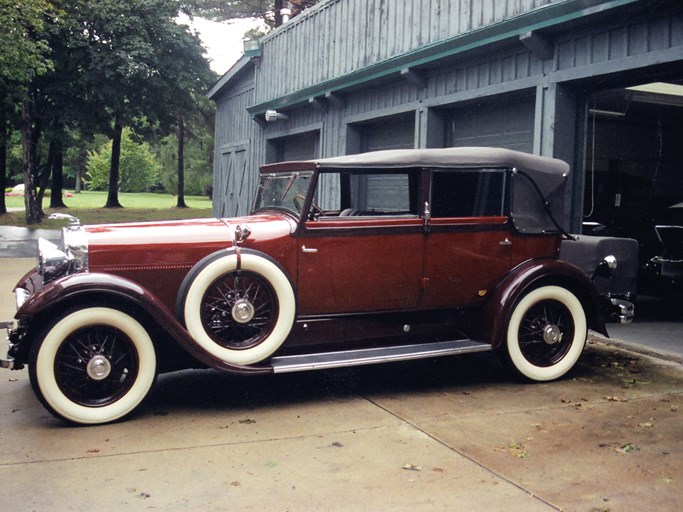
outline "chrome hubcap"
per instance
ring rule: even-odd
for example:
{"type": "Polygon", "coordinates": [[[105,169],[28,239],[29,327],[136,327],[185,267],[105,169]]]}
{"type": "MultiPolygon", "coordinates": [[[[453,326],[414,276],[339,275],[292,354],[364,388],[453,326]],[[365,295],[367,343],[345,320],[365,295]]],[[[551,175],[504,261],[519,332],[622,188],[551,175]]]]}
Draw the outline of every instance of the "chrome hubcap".
{"type": "Polygon", "coordinates": [[[238,299],[233,306],[231,311],[233,319],[237,322],[243,324],[250,322],[253,318],[255,314],[255,310],[253,304],[249,300],[245,299],[238,299]]]}
{"type": "Polygon", "coordinates": [[[105,357],[101,355],[97,355],[90,360],[87,365],[87,373],[90,378],[97,381],[103,380],[107,378],[110,374],[112,369],[110,361],[105,357]]]}
{"type": "Polygon", "coordinates": [[[547,345],[553,345],[561,342],[563,336],[562,332],[558,326],[554,324],[548,324],[543,330],[543,339],[547,345]]]}

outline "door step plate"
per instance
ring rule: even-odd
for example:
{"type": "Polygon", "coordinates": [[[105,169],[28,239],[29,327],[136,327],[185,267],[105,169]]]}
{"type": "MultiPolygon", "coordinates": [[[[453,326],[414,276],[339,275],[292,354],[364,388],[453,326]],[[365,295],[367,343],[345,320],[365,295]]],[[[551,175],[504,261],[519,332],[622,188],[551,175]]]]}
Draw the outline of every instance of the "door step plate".
{"type": "Polygon", "coordinates": [[[282,373],[364,365],[438,357],[458,354],[491,351],[491,345],[473,340],[456,340],[450,341],[354,350],[276,357],[270,360],[274,373],[282,373]]]}

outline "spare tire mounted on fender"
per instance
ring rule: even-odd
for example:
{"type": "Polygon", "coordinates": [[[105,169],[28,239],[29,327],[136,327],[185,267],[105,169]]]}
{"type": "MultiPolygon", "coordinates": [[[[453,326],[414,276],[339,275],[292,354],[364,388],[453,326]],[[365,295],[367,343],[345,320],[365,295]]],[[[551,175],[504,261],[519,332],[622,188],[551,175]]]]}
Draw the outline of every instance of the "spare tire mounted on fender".
{"type": "Polygon", "coordinates": [[[264,360],[274,353],[287,338],[294,322],[296,309],[294,292],[289,279],[280,267],[267,255],[241,248],[239,254],[235,251],[221,251],[208,256],[196,264],[186,277],[179,291],[177,311],[197,345],[214,357],[232,364],[248,365],[264,360]]]}

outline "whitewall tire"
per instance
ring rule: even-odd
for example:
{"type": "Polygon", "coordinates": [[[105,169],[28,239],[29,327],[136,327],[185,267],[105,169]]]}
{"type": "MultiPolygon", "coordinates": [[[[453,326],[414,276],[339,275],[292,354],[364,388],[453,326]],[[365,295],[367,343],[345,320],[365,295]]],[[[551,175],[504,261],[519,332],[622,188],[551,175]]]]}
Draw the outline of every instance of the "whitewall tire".
{"type": "Polygon", "coordinates": [[[122,418],[134,411],[147,396],[156,378],[156,355],[153,343],[147,331],[136,319],[121,311],[107,307],[85,307],[66,314],[46,329],[44,336],[32,347],[29,371],[32,386],[41,401],[51,413],[69,422],[80,424],[98,424],[111,422],[122,418]]]}
{"type": "Polygon", "coordinates": [[[528,379],[535,381],[548,381],[558,379],[569,371],[578,360],[585,346],[587,334],[587,324],[585,312],[578,298],[566,288],[551,285],[537,288],[524,295],[515,306],[508,324],[506,346],[509,359],[516,371],[528,379]]]}
{"type": "Polygon", "coordinates": [[[205,262],[190,282],[182,304],[182,314],[188,331],[198,345],[214,357],[231,364],[247,365],[259,362],[271,356],[282,344],[288,336],[295,320],[296,304],[294,292],[288,278],[276,264],[263,256],[242,251],[238,268],[237,254],[225,254],[205,262]]]}

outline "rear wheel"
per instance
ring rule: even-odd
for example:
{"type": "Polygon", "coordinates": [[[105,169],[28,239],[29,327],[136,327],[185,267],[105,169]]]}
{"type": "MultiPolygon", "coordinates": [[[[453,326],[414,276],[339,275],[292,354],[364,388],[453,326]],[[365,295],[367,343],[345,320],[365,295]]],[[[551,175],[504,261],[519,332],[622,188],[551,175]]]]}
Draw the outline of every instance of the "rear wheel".
{"type": "Polygon", "coordinates": [[[507,352],[511,363],[518,372],[527,378],[536,381],[547,381],[557,379],[569,371],[577,361],[584,348],[587,335],[587,325],[585,313],[579,300],[571,291],[559,286],[543,286],[528,293],[517,303],[510,318],[507,331],[507,352]]]}
{"type": "Polygon", "coordinates": [[[31,351],[29,373],[32,386],[38,397],[48,410],[56,416],[69,422],[80,424],[99,424],[118,420],[134,411],[147,395],[156,377],[156,356],[153,343],[146,329],[135,319],[122,311],[106,307],[86,307],[65,314],[45,330],[41,340],[34,344],[31,351]]]}

